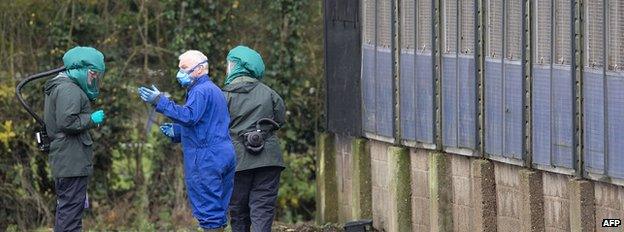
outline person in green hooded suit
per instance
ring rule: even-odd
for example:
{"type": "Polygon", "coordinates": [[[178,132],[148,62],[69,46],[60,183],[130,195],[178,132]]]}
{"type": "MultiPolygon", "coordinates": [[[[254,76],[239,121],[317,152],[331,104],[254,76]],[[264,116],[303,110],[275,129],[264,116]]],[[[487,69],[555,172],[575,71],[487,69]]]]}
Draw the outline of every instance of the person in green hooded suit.
{"type": "Polygon", "coordinates": [[[271,231],[278,191],[281,172],[284,168],[284,164],[278,138],[274,132],[285,124],[285,107],[282,98],[272,89],[261,82],[265,68],[263,60],[259,53],[245,46],[238,46],[229,51],[227,58],[228,67],[225,83],[223,90],[227,100],[230,117],[230,133],[237,155],[237,165],[234,182],[234,188],[230,205],[230,215],[232,232],[249,231],[271,231]]]}
{"type": "Polygon", "coordinates": [[[54,181],[57,200],[54,231],[80,231],[82,227],[82,212],[87,203],[86,194],[89,176],[93,173],[93,141],[88,130],[103,123],[104,119],[104,112],[100,110],[92,112],[90,101],[95,100],[99,94],[98,83],[105,71],[104,56],[100,51],[90,47],[74,47],[66,52],[63,57],[63,62],[66,70],[46,82],[45,87],[44,117],[47,133],[51,139],[49,160],[54,181]]]}

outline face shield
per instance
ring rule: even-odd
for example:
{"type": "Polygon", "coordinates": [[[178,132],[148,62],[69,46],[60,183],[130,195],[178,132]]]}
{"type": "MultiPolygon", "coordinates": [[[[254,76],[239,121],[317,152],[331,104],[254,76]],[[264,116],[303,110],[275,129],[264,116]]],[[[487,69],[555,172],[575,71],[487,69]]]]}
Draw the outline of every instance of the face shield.
{"type": "Polygon", "coordinates": [[[71,79],[84,91],[90,100],[95,100],[99,94],[99,82],[105,71],[104,57],[102,53],[96,49],[89,47],[75,47],[66,52],[63,57],[63,62],[66,69],[65,74],[71,79]]]}
{"type": "Polygon", "coordinates": [[[90,91],[95,91],[99,90],[99,83],[101,79],[102,79],[104,74],[103,73],[91,70],[88,70],[87,81],[87,86],[90,91]]]}
{"type": "Polygon", "coordinates": [[[230,74],[232,69],[235,67],[236,63],[232,61],[228,60],[227,63],[227,67],[226,74],[230,74]]]}

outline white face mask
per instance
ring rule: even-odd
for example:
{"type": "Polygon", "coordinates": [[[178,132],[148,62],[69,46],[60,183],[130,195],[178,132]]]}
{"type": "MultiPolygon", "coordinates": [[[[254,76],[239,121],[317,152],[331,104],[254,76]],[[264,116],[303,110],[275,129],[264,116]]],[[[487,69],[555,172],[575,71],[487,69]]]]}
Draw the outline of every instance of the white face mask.
{"type": "Polygon", "coordinates": [[[235,65],[235,63],[228,60],[227,63],[227,74],[229,74],[234,67],[235,65]]]}

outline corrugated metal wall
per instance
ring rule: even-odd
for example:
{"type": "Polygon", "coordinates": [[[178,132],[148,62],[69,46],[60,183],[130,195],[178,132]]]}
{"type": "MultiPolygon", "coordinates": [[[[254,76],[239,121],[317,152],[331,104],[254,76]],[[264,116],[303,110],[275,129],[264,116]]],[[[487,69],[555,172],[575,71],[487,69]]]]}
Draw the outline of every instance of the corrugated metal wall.
{"type": "Polygon", "coordinates": [[[577,3],[567,0],[483,0],[481,8],[477,11],[476,0],[408,0],[395,1],[401,11],[392,11],[393,1],[362,0],[362,98],[363,130],[375,138],[402,138],[396,143],[411,146],[450,150],[454,153],[483,156],[500,161],[570,174],[576,172],[594,178],[610,177],[624,180],[624,143],[618,140],[624,137],[624,84],[624,1],[612,0],[585,1],[584,9],[576,9],[577,3]],[[399,58],[397,66],[399,110],[395,116],[394,60],[399,58]],[[576,42],[582,51],[582,72],[576,72],[575,50],[576,42]],[[584,20],[583,31],[574,31],[575,18],[581,16],[575,12],[583,13],[584,20]],[[393,32],[398,39],[396,59],[393,54],[393,32]],[[573,40],[578,32],[583,32],[584,41],[573,40]],[[582,158],[584,171],[579,169],[576,158],[582,158]],[[397,30],[392,29],[393,17],[399,21],[397,30]],[[477,33],[477,20],[482,23],[482,33],[477,33]],[[478,40],[483,40],[483,50],[476,49],[478,40]],[[435,136],[442,136],[441,144],[436,144],[435,136]],[[440,25],[433,25],[432,19],[440,20],[440,25]],[[574,114],[582,106],[581,117],[574,114]],[[437,122],[441,124],[441,131],[435,130],[437,122]],[[398,125],[394,125],[394,116],[399,117],[398,125]],[[577,143],[582,144],[582,150],[576,150],[577,143]],[[442,102],[434,101],[439,93],[442,102]],[[582,85],[579,90],[576,84],[580,79],[582,85]],[[477,117],[482,110],[484,119],[477,117]],[[431,40],[439,33],[439,40],[431,40]],[[440,65],[438,73],[433,65],[440,65]],[[478,143],[484,143],[483,151],[478,143]]]}

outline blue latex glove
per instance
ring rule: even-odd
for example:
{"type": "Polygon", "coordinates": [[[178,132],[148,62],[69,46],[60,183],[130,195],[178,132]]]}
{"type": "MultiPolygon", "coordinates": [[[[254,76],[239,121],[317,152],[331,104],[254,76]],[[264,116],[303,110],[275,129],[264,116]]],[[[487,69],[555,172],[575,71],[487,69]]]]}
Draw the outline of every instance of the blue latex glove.
{"type": "Polygon", "coordinates": [[[103,110],[99,110],[94,112],[93,112],[90,117],[92,122],[95,124],[102,124],[105,118],[105,115],[103,110]]]}
{"type": "Polygon", "coordinates": [[[161,93],[153,84],[151,89],[144,87],[140,87],[138,90],[139,95],[143,101],[154,104],[161,93]]]}
{"type": "Polygon", "coordinates": [[[174,138],[175,135],[173,125],[172,123],[165,123],[160,126],[160,128],[161,132],[165,135],[170,138],[174,138]]]}

